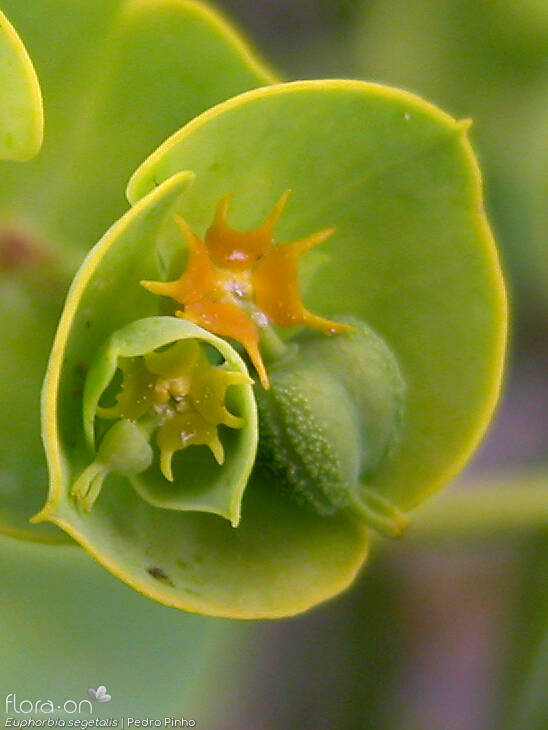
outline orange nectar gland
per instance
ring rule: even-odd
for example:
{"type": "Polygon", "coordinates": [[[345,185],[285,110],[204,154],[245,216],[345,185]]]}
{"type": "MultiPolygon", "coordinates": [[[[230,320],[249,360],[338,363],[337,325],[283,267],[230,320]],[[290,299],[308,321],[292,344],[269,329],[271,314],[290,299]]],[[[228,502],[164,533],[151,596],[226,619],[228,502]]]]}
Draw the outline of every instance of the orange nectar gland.
{"type": "Polygon", "coordinates": [[[334,232],[333,227],[292,242],[275,244],[273,239],[274,229],[286,204],[290,191],[285,191],[260,227],[250,231],[236,231],[228,225],[227,215],[231,194],[223,196],[217,204],[213,222],[202,241],[180,216],[174,216],[188,245],[188,261],[185,269],[177,280],[170,282],[141,281],[142,285],[151,292],[163,296],[168,296],[183,305],[183,310],[175,312],[177,316],[190,321],[217,335],[235,340],[245,348],[258,374],[263,387],[268,390],[269,382],[259,347],[260,329],[268,326],[270,322],[285,328],[303,325],[319,330],[328,335],[351,330],[350,326],[328,320],[313,314],[305,308],[300,295],[298,277],[299,260],[302,254],[327,239],[334,232]]]}

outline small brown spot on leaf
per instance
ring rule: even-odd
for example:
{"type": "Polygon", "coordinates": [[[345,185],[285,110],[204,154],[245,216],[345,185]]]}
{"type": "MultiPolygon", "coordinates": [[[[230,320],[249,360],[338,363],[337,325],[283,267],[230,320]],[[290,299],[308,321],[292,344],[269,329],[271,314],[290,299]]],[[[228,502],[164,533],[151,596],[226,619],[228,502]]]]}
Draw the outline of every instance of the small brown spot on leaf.
{"type": "Polygon", "coordinates": [[[147,572],[154,578],[160,582],[171,587],[174,587],[174,583],[172,581],[162,568],[158,567],[150,567],[152,568],[147,568],[147,572]]]}

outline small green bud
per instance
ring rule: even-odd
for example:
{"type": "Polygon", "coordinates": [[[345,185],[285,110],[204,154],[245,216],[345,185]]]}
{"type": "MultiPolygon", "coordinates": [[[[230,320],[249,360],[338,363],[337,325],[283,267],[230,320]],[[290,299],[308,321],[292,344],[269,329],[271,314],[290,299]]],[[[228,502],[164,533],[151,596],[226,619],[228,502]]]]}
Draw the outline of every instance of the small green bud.
{"type": "Polygon", "coordinates": [[[405,386],[396,359],[384,341],[362,322],[347,318],[346,322],[354,327],[351,332],[328,338],[316,335],[300,339],[298,356],[270,369],[270,391],[258,389],[260,440],[258,463],[260,469],[267,472],[281,489],[299,503],[322,515],[330,515],[349,507],[357,517],[373,524],[384,533],[397,534],[401,528],[404,517],[381,497],[367,490],[367,476],[375,473],[397,443],[401,429],[405,386]]]}

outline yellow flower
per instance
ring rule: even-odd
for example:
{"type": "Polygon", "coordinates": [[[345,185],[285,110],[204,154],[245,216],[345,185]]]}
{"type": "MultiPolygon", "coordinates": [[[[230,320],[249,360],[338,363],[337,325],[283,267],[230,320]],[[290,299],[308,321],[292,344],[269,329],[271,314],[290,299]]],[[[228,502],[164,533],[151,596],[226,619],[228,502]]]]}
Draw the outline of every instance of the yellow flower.
{"type": "Polygon", "coordinates": [[[202,348],[194,339],[179,341],[167,350],[160,352],[152,352],[142,357],[122,358],[118,364],[123,376],[121,388],[116,397],[116,404],[110,407],[97,407],[97,414],[100,418],[136,421],[148,415],[149,423],[144,426],[158,430],[156,438],[160,451],[160,468],[166,479],[173,481],[171,462],[174,453],[191,445],[205,445],[209,447],[218,463],[222,464],[224,460],[224,449],[218,435],[218,427],[222,425],[237,429],[243,426],[243,419],[230,413],[225,405],[226,391],[230,385],[252,382],[247,376],[210,363],[202,348]]]}

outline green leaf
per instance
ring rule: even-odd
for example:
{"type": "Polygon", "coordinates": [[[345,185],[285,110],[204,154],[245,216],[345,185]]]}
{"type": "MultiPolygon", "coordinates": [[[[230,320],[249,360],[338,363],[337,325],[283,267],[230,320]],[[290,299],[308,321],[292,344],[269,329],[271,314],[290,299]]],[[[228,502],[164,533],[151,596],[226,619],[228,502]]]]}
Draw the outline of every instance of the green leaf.
{"type": "Polygon", "coordinates": [[[43,114],[40,87],[30,58],[20,38],[4,14],[0,10],[0,159],[24,161],[34,157],[41,147],[43,134],[43,114]]]}
{"type": "Polygon", "coordinates": [[[2,7],[10,16],[28,45],[41,79],[47,120],[47,136],[40,156],[25,166],[2,163],[0,191],[0,248],[9,245],[22,255],[19,264],[0,272],[0,306],[5,314],[0,327],[0,337],[6,354],[0,366],[0,388],[5,399],[0,417],[0,464],[0,530],[37,539],[60,539],[61,533],[45,525],[28,526],[28,519],[43,502],[48,481],[40,442],[37,404],[48,355],[65,291],[85,252],[128,207],[122,189],[132,171],[168,134],[213,104],[242,91],[267,83],[272,78],[247,48],[240,36],[214,11],[192,0],[35,0],[31,3],[3,0],[2,7]]]}
{"type": "Polygon", "coordinates": [[[402,371],[407,393],[401,441],[398,448],[367,481],[366,486],[401,509],[409,509],[445,484],[465,463],[483,435],[498,396],[505,345],[506,321],[505,294],[494,243],[482,207],[481,184],[477,165],[466,136],[466,126],[409,93],[359,81],[300,81],[249,92],[206,112],[166,141],[133,176],[127,192],[133,202],[178,170],[192,170],[197,177],[183,203],[182,214],[196,233],[201,234],[219,196],[233,192],[233,225],[246,230],[256,225],[284,189],[292,188],[292,198],[276,229],[277,241],[295,240],[315,230],[334,225],[337,231],[321,248],[332,260],[317,273],[307,291],[306,306],[314,312],[328,317],[345,312],[360,317],[389,345],[402,371]]]}
{"type": "MultiPolygon", "coordinates": [[[[160,300],[138,284],[144,278],[158,277],[159,267],[156,251],[158,236],[169,238],[171,221],[165,218],[193,176],[182,172],[159,186],[130,210],[90,252],[71,288],[54,344],[44,388],[43,403],[43,430],[51,477],[50,498],[37,519],[48,519],[67,531],[110,571],[143,593],[163,603],[194,611],[225,616],[252,617],[275,616],[298,612],[342,590],[352,580],[364,556],[367,544],[365,530],[342,518],[323,520],[284,503],[258,485],[245,503],[244,518],[236,530],[215,515],[160,509],[141,499],[122,477],[112,475],[90,513],[80,511],[68,493],[73,481],[89,462],[82,423],[82,370],[86,370],[107,336],[139,318],[155,313],[160,300]]],[[[236,494],[239,500],[254,448],[254,437],[243,429],[241,438],[246,440],[240,462],[229,466],[240,473],[236,494]]],[[[190,332],[188,323],[161,317],[165,331],[155,334],[158,345],[183,331],[190,332]]],[[[188,507],[199,508],[199,479],[207,487],[207,472],[192,476],[188,507]]],[[[213,336],[201,333],[231,364],[240,361],[230,347],[213,336]]],[[[106,379],[100,358],[99,368],[89,375],[93,392],[100,391],[106,379]]],[[[135,338],[121,338],[131,344],[133,354],[143,349],[143,330],[140,325],[135,338]]],[[[246,395],[245,412],[254,431],[254,402],[246,395]]],[[[227,447],[227,462],[233,455],[227,447]]],[[[203,331],[190,328],[194,335],[203,331]]],[[[150,344],[150,330],[145,338],[150,344]]]]}

